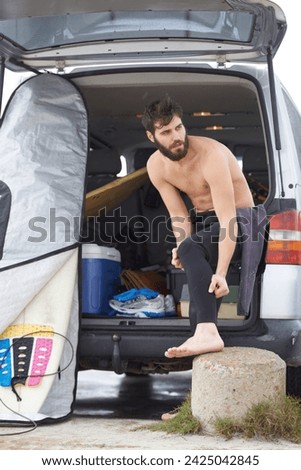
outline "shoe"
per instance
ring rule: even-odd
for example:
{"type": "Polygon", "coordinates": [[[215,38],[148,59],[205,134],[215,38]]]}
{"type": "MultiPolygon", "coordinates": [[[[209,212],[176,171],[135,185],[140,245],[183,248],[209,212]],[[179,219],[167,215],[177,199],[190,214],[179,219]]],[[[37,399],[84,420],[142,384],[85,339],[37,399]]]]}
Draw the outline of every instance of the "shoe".
{"type": "Polygon", "coordinates": [[[165,296],[165,315],[168,316],[175,316],[176,314],[176,308],[174,298],[171,294],[165,296]]]}
{"type": "Polygon", "coordinates": [[[156,318],[170,316],[176,316],[176,312],[174,300],[172,295],[167,295],[165,298],[163,294],[158,294],[153,298],[146,298],[143,294],[137,297],[130,300],[124,301],[116,300],[117,295],[111,300],[109,302],[110,307],[124,316],[142,318],[156,318]]]}
{"type": "Polygon", "coordinates": [[[164,296],[160,296],[164,298],[164,311],[155,312],[153,309],[149,311],[137,312],[135,316],[139,318],[152,318],[165,317],[176,316],[176,311],[174,299],[172,295],[171,295],[164,296]]]}
{"type": "Polygon", "coordinates": [[[160,313],[165,314],[165,304],[163,295],[159,294],[155,298],[151,298],[147,299],[146,297],[142,295],[134,299],[123,302],[113,299],[109,301],[110,307],[119,312],[134,315],[139,312],[150,312],[160,314],[160,313]]]}

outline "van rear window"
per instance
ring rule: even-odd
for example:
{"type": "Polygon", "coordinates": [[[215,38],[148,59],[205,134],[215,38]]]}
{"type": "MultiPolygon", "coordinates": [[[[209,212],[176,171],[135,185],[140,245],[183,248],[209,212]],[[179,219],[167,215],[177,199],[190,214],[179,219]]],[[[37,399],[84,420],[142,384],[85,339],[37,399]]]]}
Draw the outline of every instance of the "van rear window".
{"type": "Polygon", "coordinates": [[[114,11],[77,14],[71,14],[59,16],[17,18],[0,21],[0,33],[21,46],[26,50],[33,50],[47,47],[73,44],[90,41],[159,38],[177,38],[236,42],[247,43],[251,41],[255,17],[251,12],[225,11],[114,11]]]}

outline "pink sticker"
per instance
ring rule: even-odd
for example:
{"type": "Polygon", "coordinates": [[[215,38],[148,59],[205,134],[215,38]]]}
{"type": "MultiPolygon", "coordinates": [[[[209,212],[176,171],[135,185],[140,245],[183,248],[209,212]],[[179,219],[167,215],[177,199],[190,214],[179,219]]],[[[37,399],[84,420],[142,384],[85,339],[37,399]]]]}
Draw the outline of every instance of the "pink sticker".
{"type": "Polygon", "coordinates": [[[53,340],[49,338],[37,338],[35,344],[34,354],[29,378],[27,384],[29,386],[34,386],[39,384],[45,373],[50,357],[52,349],[53,340]]]}

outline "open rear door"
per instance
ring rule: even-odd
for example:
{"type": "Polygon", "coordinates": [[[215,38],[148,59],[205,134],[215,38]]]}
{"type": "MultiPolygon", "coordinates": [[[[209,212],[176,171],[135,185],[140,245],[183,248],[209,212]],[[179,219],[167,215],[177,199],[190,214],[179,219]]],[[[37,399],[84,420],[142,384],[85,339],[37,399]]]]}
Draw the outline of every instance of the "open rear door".
{"type": "Polygon", "coordinates": [[[9,68],[16,69],[25,65],[37,69],[53,67],[62,70],[67,67],[101,64],[109,60],[115,62],[119,60],[146,57],[158,60],[183,56],[187,59],[194,58],[220,62],[265,61],[268,48],[275,54],[282,40],[286,30],[286,22],[282,10],[273,2],[266,0],[154,0],[150,1],[118,0],[111,2],[104,0],[87,0],[83,2],[76,2],[69,0],[60,0],[49,2],[42,2],[38,0],[11,0],[2,5],[0,12],[0,32],[2,36],[0,43],[0,51],[9,68]]]}

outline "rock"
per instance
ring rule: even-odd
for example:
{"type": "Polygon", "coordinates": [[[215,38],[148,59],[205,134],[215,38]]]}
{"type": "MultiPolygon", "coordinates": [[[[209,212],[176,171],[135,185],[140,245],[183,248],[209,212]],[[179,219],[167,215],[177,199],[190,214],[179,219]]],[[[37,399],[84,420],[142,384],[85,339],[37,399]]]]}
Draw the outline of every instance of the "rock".
{"type": "Polygon", "coordinates": [[[278,355],[270,351],[262,349],[242,347],[229,347],[220,352],[204,354],[197,357],[193,360],[191,399],[192,414],[206,427],[211,425],[216,418],[242,418],[251,406],[266,400],[274,400],[286,394],[286,364],[278,355]]]}

